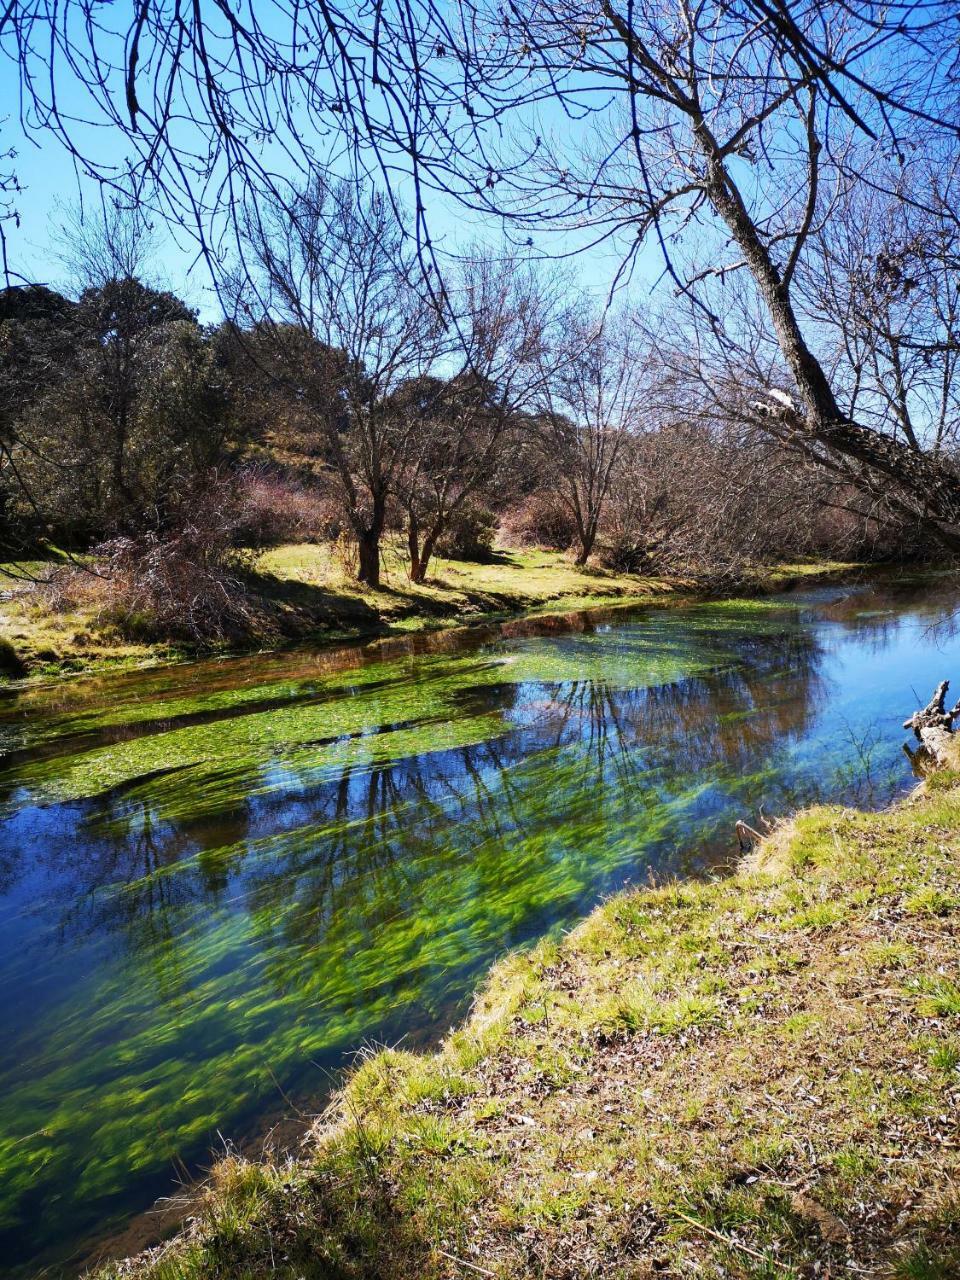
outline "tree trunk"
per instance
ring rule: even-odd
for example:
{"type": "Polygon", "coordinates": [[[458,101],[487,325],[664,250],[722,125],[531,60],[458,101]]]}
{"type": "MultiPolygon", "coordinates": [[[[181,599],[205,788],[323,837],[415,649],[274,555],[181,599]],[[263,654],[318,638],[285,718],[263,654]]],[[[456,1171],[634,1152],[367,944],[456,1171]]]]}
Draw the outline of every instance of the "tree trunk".
{"type": "Polygon", "coordinates": [[[595,542],[597,530],[595,524],[590,524],[587,528],[580,531],[579,535],[580,545],[580,549],[575,560],[576,566],[585,566],[592,552],[595,542]]]}
{"type": "Polygon", "coordinates": [[[375,530],[367,530],[358,535],[359,567],[357,576],[359,581],[371,587],[378,588],[380,584],[380,533],[375,530]]]}
{"type": "Polygon", "coordinates": [[[926,751],[938,766],[943,767],[954,764],[956,759],[955,746],[957,739],[953,731],[954,723],[960,716],[960,701],[948,711],[945,706],[945,698],[949,685],[949,680],[943,680],[937,687],[927,706],[915,712],[904,723],[904,729],[912,729],[926,751]]]}
{"type": "Polygon", "coordinates": [[[442,528],[434,528],[428,534],[423,543],[418,559],[416,571],[411,570],[411,576],[413,581],[418,584],[422,584],[425,580],[428,566],[442,528]]]}
{"type": "Polygon", "coordinates": [[[956,741],[955,736],[946,729],[934,726],[919,729],[919,737],[924,748],[937,765],[942,768],[949,767],[953,760],[954,747],[956,741]]]}
{"type": "Polygon", "coordinates": [[[793,421],[784,420],[795,436],[813,438],[889,477],[901,487],[927,527],[950,551],[960,550],[960,481],[954,471],[929,455],[916,452],[898,440],[846,419],[841,413],[827,375],[805,341],[790,298],[788,285],[784,282],[724,166],[715,153],[713,140],[704,126],[693,130],[707,158],[710,176],[706,191],[744,256],[771,319],[780,350],[796,382],[804,412],[793,421]]]}
{"type": "Polygon", "coordinates": [[[419,538],[419,523],[414,511],[409,511],[407,532],[409,561],[410,566],[409,573],[411,581],[415,583],[421,583],[426,570],[421,561],[419,538]]]}
{"type": "Polygon", "coordinates": [[[365,524],[361,522],[360,513],[356,514],[352,520],[358,543],[359,565],[357,577],[359,581],[375,588],[380,587],[380,543],[386,521],[386,493],[382,491],[373,495],[373,508],[369,522],[365,524]]]}
{"type": "MultiPolygon", "coordinates": [[[[680,105],[690,118],[694,139],[708,166],[704,192],[741,251],[769,314],[783,356],[797,384],[803,412],[787,420],[788,433],[798,440],[812,439],[892,479],[925,526],[951,551],[960,551],[960,478],[952,467],[875,430],[846,419],[839,410],[830,379],[804,339],[790,297],[790,282],[782,276],[737,186],[727,170],[723,154],[697,102],[685,99],[680,105]]],[[[606,0],[602,10],[624,42],[642,62],[649,57],[628,23],[606,0]]],[[[816,164],[817,152],[811,152],[811,164],[816,164]]]]}

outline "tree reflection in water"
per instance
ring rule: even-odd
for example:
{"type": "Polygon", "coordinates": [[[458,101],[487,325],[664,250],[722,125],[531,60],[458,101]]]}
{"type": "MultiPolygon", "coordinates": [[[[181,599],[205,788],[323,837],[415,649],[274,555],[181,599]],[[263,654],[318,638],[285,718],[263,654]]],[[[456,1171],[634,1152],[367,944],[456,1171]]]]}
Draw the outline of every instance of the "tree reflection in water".
{"type": "MultiPolygon", "coordinates": [[[[202,692],[151,676],[142,705],[128,682],[108,724],[77,702],[39,719],[34,739],[18,728],[10,794],[18,799],[0,822],[0,902],[8,925],[0,958],[5,988],[0,1069],[0,1246],[8,1257],[33,1257],[44,1239],[65,1246],[110,1211],[128,1211],[169,1187],[171,1161],[202,1159],[217,1129],[234,1133],[285,1094],[308,1098],[324,1085],[321,1073],[369,1038],[393,1039],[443,1026],[501,951],[573,922],[601,896],[631,879],[705,871],[731,856],[733,820],[763,803],[775,813],[811,795],[854,791],[858,777],[856,748],[837,729],[843,719],[862,735],[875,715],[843,654],[908,644],[917,663],[917,614],[904,613],[902,625],[774,607],[744,613],[718,607],[641,616],[546,639],[528,634],[412,658],[403,656],[320,679],[301,654],[289,660],[295,676],[282,688],[282,663],[269,661],[270,694],[251,683],[248,659],[237,692],[221,675],[202,692]],[[86,757],[125,765],[88,797],[56,804],[54,787],[86,757]],[[146,776],[138,776],[128,752],[143,743],[146,776]],[[63,728],[63,770],[52,747],[63,728]]],[[[896,740],[876,766],[879,800],[904,783],[905,766],[896,740]]]]}

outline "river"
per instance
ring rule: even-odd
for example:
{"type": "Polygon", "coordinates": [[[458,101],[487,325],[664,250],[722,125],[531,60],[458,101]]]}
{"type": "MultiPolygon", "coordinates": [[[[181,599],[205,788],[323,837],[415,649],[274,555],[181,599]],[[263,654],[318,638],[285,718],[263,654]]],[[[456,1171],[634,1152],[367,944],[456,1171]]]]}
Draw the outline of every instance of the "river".
{"type": "Polygon", "coordinates": [[[4,694],[0,710],[0,1259],[26,1276],[44,1264],[68,1275],[94,1246],[205,1165],[224,1140],[260,1135],[277,1116],[314,1112],[349,1057],[367,1043],[429,1044],[462,1014],[488,966],[506,950],[573,924],[599,900],[623,885],[671,876],[718,874],[737,856],[732,824],[819,800],[881,805],[914,784],[900,723],[943,677],[960,678],[956,590],[861,584],[745,601],[575,615],[343,649],[253,656],[62,681],[4,694]]]}

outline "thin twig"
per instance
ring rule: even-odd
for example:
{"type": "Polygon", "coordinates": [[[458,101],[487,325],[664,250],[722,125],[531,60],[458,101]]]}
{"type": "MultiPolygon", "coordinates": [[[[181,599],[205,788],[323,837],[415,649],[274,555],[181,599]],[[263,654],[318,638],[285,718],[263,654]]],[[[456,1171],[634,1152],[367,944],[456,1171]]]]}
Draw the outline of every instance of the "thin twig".
{"type": "Polygon", "coordinates": [[[495,1278],[496,1273],[478,1265],[458,1257],[442,1249],[438,1252],[445,1258],[472,1271],[482,1275],[495,1278]]]}
{"type": "Polygon", "coordinates": [[[774,1265],[793,1274],[797,1274],[795,1268],[753,1248],[719,1232],[711,1228],[702,1222],[678,1210],[674,1210],[675,1215],[712,1237],[728,1246],[738,1249],[757,1259],[774,1265]]]}

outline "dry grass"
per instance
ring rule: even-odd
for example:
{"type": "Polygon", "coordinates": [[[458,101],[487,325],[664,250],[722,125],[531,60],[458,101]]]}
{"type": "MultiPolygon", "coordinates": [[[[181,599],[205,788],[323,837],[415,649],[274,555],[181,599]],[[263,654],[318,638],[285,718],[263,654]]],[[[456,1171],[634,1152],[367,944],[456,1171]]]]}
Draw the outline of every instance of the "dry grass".
{"type": "MultiPolygon", "coordinates": [[[[43,586],[5,580],[0,572],[0,632],[29,674],[40,676],[115,666],[125,666],[174,658],[178,652],[175,646],[132,640],[122,635],[115,626],[100,621],[101,606],[97,580],[91,578],[85,597],[52,608],[43,586]]],[[[40,565],[36,571],[41,575],[46,571],[40,565]]]]}
{"type": "Polygon", "coordinates": [[[960,775],[938,774],[919,797],[881,815],[827,808],[805,812],[755,860],[729,879],[622,894],[596,911],[569,938],[509,957],[494,971],[468,1022],[430,1056],[389,1050],[368,1056],[352,1076],[325,1126],[310,1135],[298,1160],[278,1166],[231,1159],[218,1169],[188,1231],[160,1250],[109,1271],[145,1280],[196,1280],[200,1277],[551,1277],[900,1277],[904,1280],[947,1280],[960,1274],[960,844],[960,775]]]}

